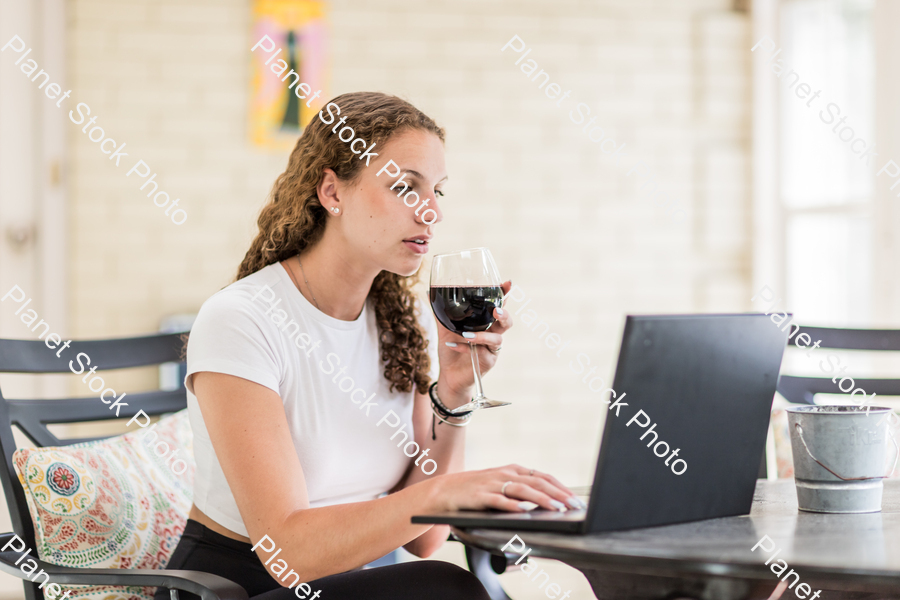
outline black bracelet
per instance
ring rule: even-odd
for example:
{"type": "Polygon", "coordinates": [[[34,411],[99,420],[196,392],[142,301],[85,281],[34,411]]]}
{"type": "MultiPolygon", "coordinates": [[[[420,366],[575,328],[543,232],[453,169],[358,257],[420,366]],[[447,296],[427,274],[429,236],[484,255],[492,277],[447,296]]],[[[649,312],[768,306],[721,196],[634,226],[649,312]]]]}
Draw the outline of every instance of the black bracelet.
{"type": "Polygon", "coordinates": [[[466,420],[472,416],[473,410],[465,411],[459,414],[453,413],[443,404],[437,395],[436,390],[437,382],[433,382],[429,388],[429,394],[433,408],[439,415],[445,418],[451,417],[463,420],[466,420]]]}
{"type": "Polygon", "coordinates": [[[436,390],[437,382],[434,382],[429,388],[429,396],[431,400],[433,414],[432,421],[432,439],[436,441],[436,429],[435,416],[443,423],[457,427],[466,426],[474,411],[467,411],[458,415],[452,414],[448,408],[442,403],[437,395],[436,390]],[[463,420],[465,424],[454,424],[445,419],[449,417],[457,418],[463,420]]]}

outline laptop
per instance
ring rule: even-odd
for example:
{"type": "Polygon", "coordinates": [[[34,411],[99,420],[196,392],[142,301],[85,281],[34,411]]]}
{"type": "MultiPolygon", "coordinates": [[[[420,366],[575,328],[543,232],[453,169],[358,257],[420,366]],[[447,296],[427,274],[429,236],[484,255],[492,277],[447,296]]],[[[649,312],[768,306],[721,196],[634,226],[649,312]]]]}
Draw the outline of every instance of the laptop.
{"type": "Polygon", "coordinates": [[[613,386],[617,398],[597,396],[598,409],[607,413],[587,509],[560,512],[538,509],[522,513],[495,511],[458,511],[412,517],[412,523],[569,533],[590,533],[637,528],[749,514],[764,451],[771,409],[788,334],[763,314],[627,316],[613,386]]]}

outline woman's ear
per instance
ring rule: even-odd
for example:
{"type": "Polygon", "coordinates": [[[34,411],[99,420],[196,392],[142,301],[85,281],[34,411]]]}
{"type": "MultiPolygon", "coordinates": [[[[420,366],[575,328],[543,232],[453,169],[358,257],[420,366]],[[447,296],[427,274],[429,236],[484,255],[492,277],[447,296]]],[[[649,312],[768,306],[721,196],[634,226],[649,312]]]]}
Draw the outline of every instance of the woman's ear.
{"type": "Polygon", "coordinates": [[[338,179],[333,170],[326,167],[323,171],[323,175],[317,187],[317,194],[321,204],[329,212],[336,212],[332,209],[337,208],[339,212],[342,207],[338,194],[338,179]]]}

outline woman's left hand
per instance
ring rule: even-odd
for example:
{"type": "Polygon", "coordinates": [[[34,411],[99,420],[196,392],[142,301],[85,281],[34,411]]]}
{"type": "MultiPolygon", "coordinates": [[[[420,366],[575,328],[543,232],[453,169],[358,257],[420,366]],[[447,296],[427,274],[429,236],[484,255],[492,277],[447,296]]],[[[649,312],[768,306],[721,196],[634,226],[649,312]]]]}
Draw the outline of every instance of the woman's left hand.
{"type": "MultiPolygon", "coordinates": [[[[500,308],[495,308],[493,314],[496,320],[487,331],[465,334],[467,337],[453,333],[438,323],[439,345],[438,350],[440,365],[439,388],[444,388],[444,392],[468,401],[472,396],[471,389],[474,384],[474,376],[468,343],[476,344],[477,352],[482,375],[486,374],[496,363],[502,342],[502,336],[513,324],[510,313],[500,308]]],[[[505,297],[511,289],[511,280],[500,285],[505,297]]]]}

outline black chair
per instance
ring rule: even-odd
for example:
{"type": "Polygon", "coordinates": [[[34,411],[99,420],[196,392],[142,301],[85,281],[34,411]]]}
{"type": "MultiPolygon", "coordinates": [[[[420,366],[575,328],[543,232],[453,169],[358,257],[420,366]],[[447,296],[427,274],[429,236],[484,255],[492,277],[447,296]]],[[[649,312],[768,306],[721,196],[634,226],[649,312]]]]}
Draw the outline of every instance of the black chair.
{"type": "MultiPolygon", "coordinates": [[[[814,341],[822,340],[819,348],[829,349],[879,351],[900,351],[900,330],[885,330],[845,329],[802,326],[787,344],[796,346],[796,340],[804,332],[814,341]]],[[[794,404],[815,404],[814,397],[816,393],[843,393],[831,379],[834,375],[830,377],[805,377],[781,375],[777,388],[784,398],[794,404]]],[[[855,387],[862,388],[869,396],[873,393],[880,395],[900,395],[900,378],[880,379],[863,379],[854,377],[855,387]]],[[[826,354],[816,349],[815,361],[824,360],[826,354]]]]}
{"type": "MultiPolygon", "coordinates": [[[[48,400],[18,400],[5,398],[0,389],[0,445],[5,461],[5,468],[0,471],[4,491],[15,532],[31,549],[36,548],[34,530],[22,487],[13,466],[12,457],[16,449],[12,426],[16,426],[37,446],[64,446],[99,438],[69,439],[61,440],[48,430],[47,425],[109,420],[117,417],[97,396],[48,400]]],[[[92,365],[99,365],[103,370],[139,367],[179,361],[182,344],[179,333],[114,340],[74,341],[60,358],[41,341],[8,340],[0,338],[0,373],[71,373],[68,364],[80,351],[90,355],[92,365]]],[[[160,586],[174,590],[185,590],[198,595],[204,600],[247,600],[248,596],[241,586],[216,575],[192,571],[137,569],[91,569],[63,567],[46,563],[31,555],[32,559],[47,573],[52,583],[130,586],[160,586]]],[[[131,418],[140,410],[151,416],[180,411],[187,406],[184,388],[173,391],[158,391],[128,394],[128,406],[120,409],[118,418],[131,418]]],[[[0,552],[0,570],[23,579],[26,600],[41,600],[43,596],[38,584],[30,581],[15,563],[18,552],[0,552]]],[[[14,534],[0,534],[0,547],[6,544],[14,534]]]]}
{"type": "MultiPolygon", "coordinates": [[[[46,400],[28,400],[6,399],[0,389],[0,449],[5,460],[5,468],[0,470],[0,476],[15,532],[28,548],[35,549],[35,533],[23,490],[13,466],[12,457],[17,448],[12,427],[16,426],[37,446],[62,446],[104,438],[59,439],[48,429],[48,425],[131,418],[140,410],[151,417],[179,411],[186,407],[186,390],[181,386],[178,390],[128,393],[128,406],[120,408],[118,417],[97,396],[46,400]]],[[[71,373],[68,364],[80,352],[85,352],[102,371],[151,366],[181,361],[182,333],[170,333],[123,339],[76,341],[59,357],[41,341],[0,339],[0,373],[25,373],[30,374],[71,373]]],[[[70,568],[50,564],[29,555],[49,576],[52,583],[76,585],[153,586],[168,588],[176,600],[178,589],[199,595],[203,600],[247,600],[247,593],[241,586],[227,579],[203,572],[176,570],[70,568]]],[[[466,546],[466,556],[470,569],[482,582],[493,600],[509,600],[498,580],[488,552],[466,546]]],[[[43,600],[38,583],[29,581],[15,563],[21,553],[0,551],[0,570],[23,580],[26,600],[43,600]]],[[[12,539],[13,533],[0,534],[0,548],[12,539]]]]}
{"type": "MultiPolygon", "coordinates": [[[[798,347],[797,338],[806,333],[812,341],[809,345],[821,340],[819,347],[809,356],[817,362],[827,359],[824,349],[879,351],[900,351],[900,330],[852,329],[801,326],[787,343],[798,347]]],[[[815,405],[815,395],[820,393],[845,394],[838,386],[840,379],[833,383],[832,379],[836,373],[823,377],[815,377],[780,375],[776,390],[791,404],[815,405]]],[[[900,378],[854,378],[854,388],[863,388],[868,398],[873,393],[886,396],[896,395],[900,396],[900,378]]],[[[878,405],[876,400],[872,405],[878,405]]]]}

